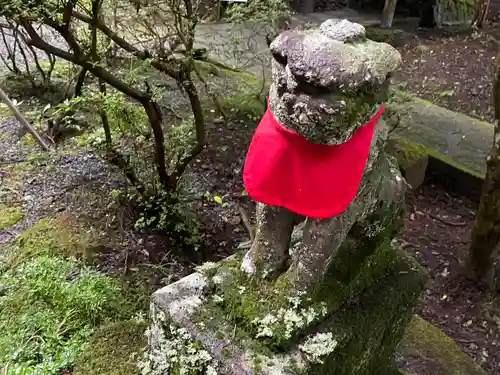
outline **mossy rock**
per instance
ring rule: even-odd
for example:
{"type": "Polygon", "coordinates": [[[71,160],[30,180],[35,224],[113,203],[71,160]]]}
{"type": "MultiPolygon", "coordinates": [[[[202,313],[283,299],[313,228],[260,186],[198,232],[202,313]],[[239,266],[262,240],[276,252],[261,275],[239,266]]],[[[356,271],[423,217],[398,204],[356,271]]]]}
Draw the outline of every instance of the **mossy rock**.
{"type": "Polygon", "coordinates": [[[77,375],[138,375],[139,371],[137,366],[138,360],[143,350],[147,344],[144,333],[147,327],[146,322],[128,321],[122,321],[103,326],[96,331],[93,336],[90,343],[86,349],[77,359],[74,374],[77,375]]]}
{"type": "Polygon", "coordinates": [[[406,362],[413,361],[418,369],[409,369],[419,375],[486,375],[486,373],[472,358],[462,351],[454,341],[438,328],[419,317],[414,317],[407,329],[398,351],[400,355],[404,358],[406,362]],[[432,369],[431,372],[418,372],[419,368],[426,369],[432,369]]]}
{"type": "Polygon", "coordinates": [[[366,34],[367,38],[377,42],[382,42],[387,43],[395,47],[399,47],[404,45],[407,39],[412,37],[410,34],[402,30],[393,28],[382,28],[374,26],[367,26],[366,29],[366,34]]]}
{"type": "Polygon", "coordinates": [[[16,224],[24,218],[23,214],[22,214],[20,206],[8,207],[2,208],[0,205],[0,230],[2,230],[12,226],[16,224]]]}
{"type": "MultiPolygon", "coordinates": [[[[264,82],[249,72],[235,70],[216,62],[199,62],[197,66],[201,74],[205,76],[214,75],[225,80],[228,88],[223,94],[218,96],[220,105],[225,114],[234,117],[242,117],[256,121],[261,118],[266,108],[266,104],[268,88],[268,82],[264,82]]],[[[213,110],[214,105],[211,101],[207,101],[203,107],[213,110]]]]}
{"type": "Polygon", "coordinates": [[[34,226],[30,227],[21,234],[18,241],[19,247],[24,252],[33,255],[46,254],[81,257],[90,255],[95,246],[91,233],[79,227],[69,216],[62,215],[54,218],[44,218],[37,221],[34,226]]]}
{"type": "Polygon", "coordinates": [[[427,148],[423,145],[411,142],[407,140],[401,138],[393,137],[388,140],[387,145],[387,149],[388,153],[395,157],[399,166],[402,170],[406,170],[412,167],[415,163],[419,162],[422,158],[426,158],[428,154],[427,148]]]}

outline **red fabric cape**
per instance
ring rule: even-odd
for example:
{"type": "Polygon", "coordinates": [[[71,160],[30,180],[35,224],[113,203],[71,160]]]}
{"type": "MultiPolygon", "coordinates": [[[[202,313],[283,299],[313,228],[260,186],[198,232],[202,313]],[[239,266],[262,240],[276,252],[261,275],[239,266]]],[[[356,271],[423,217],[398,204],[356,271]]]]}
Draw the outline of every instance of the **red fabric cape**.
{"type": "Polygon", "coordinates": [[[250,197],[255,201],[274,206],[284,207],[298,214],[314,218],[329,218],[343,213],[356,196],[368,157],[375,127],[384,110],[383,105],[369,122],[356,131],[348,141],[340,145],[329,146],[311,143],[302,136],[283,127],[275,118],[269,106],[252,139],[246,158],[243,174],[244,185],[250,197]]]}

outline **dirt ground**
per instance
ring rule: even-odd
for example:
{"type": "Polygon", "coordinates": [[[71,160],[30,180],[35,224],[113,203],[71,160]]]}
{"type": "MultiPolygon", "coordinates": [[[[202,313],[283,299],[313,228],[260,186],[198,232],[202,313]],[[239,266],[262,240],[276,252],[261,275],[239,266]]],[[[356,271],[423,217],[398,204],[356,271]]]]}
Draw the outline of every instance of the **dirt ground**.
{"type": "Polygon", "coordinates": [[[403,32],[396,32],[396,37],[391,38],[401,52],[403,60],[402,68],[395,74],[395,79],[402,88],[439,105],[488,121],[493,121],[492,93],[494,66],[498,49],[497,39],[500,35],[500,25],[488,25],[477,33],[449,32],[443,32],[424,30],[417,30],[416,24],[408,21],[402,24],[394,24],[394,30],[399,28],[403,32]]]}
{"type": "Polygon", "coordinates": [[[427,185],[408,197],[408,215],[404,231],[401,237],[402,244],[408,252],[414,255],[430,271],[431,279],[418,310],[418,314],[439,327],[459,344],[463,350],[475,358],[489,374],[500,374],[500,320],[495,312],[499,308],[486,292],[468,280],[464,275],[458,259],[464,259],[470,243],[470,231],[475,217],[475,204],[463,197],[450,195],[438,185],[427,185]]]}

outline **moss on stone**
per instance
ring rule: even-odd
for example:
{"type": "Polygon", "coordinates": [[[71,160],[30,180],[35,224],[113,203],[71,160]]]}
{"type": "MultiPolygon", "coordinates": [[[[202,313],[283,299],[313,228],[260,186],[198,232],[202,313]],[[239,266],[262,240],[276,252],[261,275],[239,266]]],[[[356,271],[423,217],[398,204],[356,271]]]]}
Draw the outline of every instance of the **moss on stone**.
{"type": "Polygon", "coordinates": [[[137,365],[137,361],[147,343],[144,333],[147,327],[145,322],[129,321],[122,321],[103,326],[95,332],[87,348],[77,359],[74,374],[77,375],[138,375],[139,371],[137,365]]]}
{"type": "MultiPolygon", "coordinates": [[[[396,370],[391,362],[392,355],[409,322],[426,278],[423,270],[402,250],[391,245],[392,260],[388,253],[380,257],[380,262],[388,264],[384,272],[373,272],[379,276],[377,280],[368,283],[351,298],[345,300],[335,309],[329,310],[328,318],[314,324],[293,339],[293,344],[302,343],[309,334],[320,332],[330,332],[339,345],[331,355],[324,358],[324,363],[320,365],[312,363],[294,372],[298,374],[345,375],[355,373],[364,375],[381,374],[397,374],[396,370]]],[[[236,346],[249,349],[255,356],[256,360],[254,364],[256,368],[268,365],[259,361],[259,355],[273,360],[278,355],[289,353],[290,346],[280,346],[270,339],[256,339],[246,320],[233,314],[232,308],[238,308],[235,302],[228,305],[219,301],[208,303],[200,313],[199,319],[209,331],[217,332],[216,337],[229,340],[236,346]]],[[[224,295],[224,298],[233,298],[248,299],[248,289],[240,294],[241,279],[229,278],[226,285],[234,287],[235,296],[224,295]]],[[[368,267],[359,273],[370,279],[368,267]]],[[[338,290],[330,288],[330,295],[338,296],[338,290]]],[[[277,295],[287,295],[286,291],[278,290],[277,295]]],[[[248,279],[246,286],[252,286],[254,281],[248,279]]],[[[257,304],[263,305],[261,300],[251,299],[257,304]]],[[[254,306],[246,304],[245,308],[253,310],[254,306]]],[[[280,306],[273,303],[274,312],[280,306]]],[[[373,258],[366,264],[374,265],[373,258]]],[[[346,287],[340,284],[336,286],[341,289],[346,287]]],[[[258,285],[262,286],[265,282],[260,281],[258,285]]]]}
{"type": "Polygon", "coordinates": [[[481,179],[485,179],[485,173],[469,167],[457,162],[452,158],[446,155],[444,155],[436,151],[429,149],[427,149],[428,155],[440,160],[445,163],[450,165],[455,168],[460,170],[466,173],[481,179]]]}
{"type": "Polygon", "coordinates": [[[438,328],[419,317],[414,317],[407,329],[399,348],[399,354],[407,358],[409,357],[417,359],[423,363],[431,363],[433,368],[437,367],[436,372],[445,375],[486,375],[485,371],[481,369],[479,365],[475,363],[473,359],[463,352],[460,348],[454,341],[438,328]]]}
{"type": "Polygon", "coordinates": [[[428,155],[428,150],[424,145],[412,142],[401,138],[394,137],[389,139],[387,143],[386,150],[391,156],[395,157],[399,166],[402,170],[406,170],[412,166],[417,162],[428,155]]]}
{"type": "Polygon", "coordinates": [[[23,219],[23,215],[21,211],[21,207],[20,206],[8,207],[2,208],[0,205],[0,230],[5,229],[14,225],[23,219]]]}
{"type": "Polygon", "coordinates": [[[382,42],[390,44],[397,47],[404,44],[405,39],[410,35],[402,30],[395,28],[390,28],[390,29],[373,26],[369,26],[365,28],[366,32],[366,36],[367,38],[377,42],[382,42]]]}
{"type": "MultiPolygon", "coordinates": [[[[267,82],[263,83],[261,79],[249,72],[233,69],[217,62],[199,62],[197,66],[201,74],[205,76],[215,75],[231,82],[227,87],[223,95],[219,95],[219,102],[225,114],[235,117],[244,117],[256,121],[262,116],[265,110],[267,93],[269,86],[267,82]]],[[[208,101],[204,107],[213,110],[213,103],[208,101]]]]}
{"type": "Polygon", "coordinates": [[[63,215],[53,218],[44,218],[37,221],[35,225],[29,228],[20,235],[18,242],[22,251],[29,254],[52,254],[56,255],[84,257],[89,255],[94,245],[92,240],[92,236],[89,232],[79,229],[75,222],[70,217],[63,215]]]}
{"type": "MultiPolygon", "coordinates": [[[[317,289],[310,292],[302,301],[300,307],[294,307],[290,299],[293,286],[284,284],[282,279],[275,283],[250,278],[239,269],[239,262],[237,258],[220,266],[218,275],[227,281],[214,285],[215,293],[223,297],[219,304],[223,312],[217,315],[228,316],[252,337],[257,336],[259,328],[253,321],[269,315],[275,315],[281,308],[291,314],[302,314],[312,307],[318,322],[324,319],[319,312],[325,309],[330,314],[339,310],[346,301],[355,299],[382,279],[404,273],[416,274],[416,279],[425,279],[417,264],[387,241],[380,242],[381,238],[364,241],[364,245],[360,248],[354,239],[347,241],[339,250],[323,282],[317,289]]],[[[296,328],[291,331],[278,321],[272,325],[274,330],[273,336],[259,341],[264,345],[277,350],[285,350],[295,343],[298,338],[308,333],[313,327],[309,324],[296,328]]]]}

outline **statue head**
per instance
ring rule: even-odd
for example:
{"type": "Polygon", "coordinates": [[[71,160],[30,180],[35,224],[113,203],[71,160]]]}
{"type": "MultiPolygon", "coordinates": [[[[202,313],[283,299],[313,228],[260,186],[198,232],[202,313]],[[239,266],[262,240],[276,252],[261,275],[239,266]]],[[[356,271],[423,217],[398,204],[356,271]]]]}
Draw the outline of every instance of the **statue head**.
{"type": "Polygon", "coordinates": [[[362,25],[343,20],[332,19],[321,24],[319,28],[308,30],[289,30],[282,33],[269,45],[273,56],[272,65],[273,81],[270,92],[270,104],[272,112],[283,126],[298,133],[313,143],[332,145],[338,145],[344,143],[375,114],[387,97],[391,73],[398,68],[401,62],[400,54],[391,45],[372,41],[366,38],[365,29],[362,25]]]}

